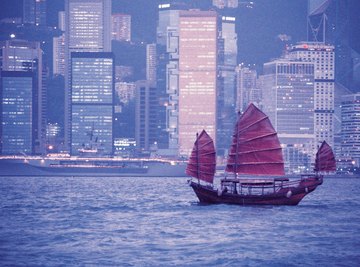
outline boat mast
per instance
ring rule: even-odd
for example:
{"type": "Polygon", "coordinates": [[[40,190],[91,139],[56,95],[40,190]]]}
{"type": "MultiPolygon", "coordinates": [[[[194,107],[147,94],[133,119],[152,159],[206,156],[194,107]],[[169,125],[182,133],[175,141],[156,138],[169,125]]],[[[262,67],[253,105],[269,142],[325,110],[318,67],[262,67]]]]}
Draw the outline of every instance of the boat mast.
{"type": "Polygon", "coordinates": [[[237,177],[237,173],[238,157],[238,151],[239,135],[238,131],[239,127],[239,120],[240,112],[238,112],[238,116],[236,126],[236,146],[235,163],[235,170],[234,168],[235,180],[237,177]]]}
{"type": "Polygon", "coordinates": [[[196,133],[196,154],[197,170],[197,176],[198,182],[200,185],[199,173],[200,175],[199,164],[199,141],[198,139],[199,135],[200,134],[196,133]]]}

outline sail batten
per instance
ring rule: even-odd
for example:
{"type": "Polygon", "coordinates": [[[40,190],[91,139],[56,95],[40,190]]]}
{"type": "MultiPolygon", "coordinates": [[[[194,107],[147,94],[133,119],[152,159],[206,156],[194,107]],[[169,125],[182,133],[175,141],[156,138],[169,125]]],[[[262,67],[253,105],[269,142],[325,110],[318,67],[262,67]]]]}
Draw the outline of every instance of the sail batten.
{"type": "Polygon", "coordinates": [[[282,149],[277,134],[272,125],[267,115],[262,112],[255,105],[250,104],[244,113],[239,118],[235,126],[232,143],[229,151],[226,171],[229,172],[241,174],[264,175],[284,175],[284,163],[282,153],[282,149]]]}
{"type": "Polygon", "coordinates": [[[261,149],[249,151],[244,151],[240,153],[238,153],[239,155],[243,154],[247,154],[256,152],[269,151],[274,150],[278,150],[278,148],[271,148],[267,149],[261,149]]]}
{"type": "Polygon", "coordinates": [[[264,135],[258,136],[248,139],[242,142],[245,143],[250,142],[255,140],[270,136],[277,135],[277,133],[275,132],[271,133],[269,133],[264,135]]]}
{"type": "Polygon", "coordinates": [[[255,121],[247,126],[242,128],[241,131],[242,132],[246,130],[252,126],[268,118],[266,117],[264,117],[260,119],[256,121],[255,121]]]}
{"type": "Polygon", "coordinates": [[[212,138],[207,134],[205,130],[203,130],[200,135],[198,135],[196,140],[191,154],[189,160],[186,170],[186,174],[204,181],[211,183],[213,183],[214,176],[216,169],[216,153],[214,144],[212,138]]]}

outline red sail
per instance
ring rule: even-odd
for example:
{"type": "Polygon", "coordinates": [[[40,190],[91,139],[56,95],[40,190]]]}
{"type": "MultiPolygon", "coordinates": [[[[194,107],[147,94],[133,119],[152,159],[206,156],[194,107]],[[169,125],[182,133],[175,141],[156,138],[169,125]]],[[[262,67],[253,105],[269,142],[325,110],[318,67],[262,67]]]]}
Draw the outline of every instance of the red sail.
{"type": "Polygon", "coordinates": [[[317,172],[327,172],[336,171],[336,163],[334,154],[331,147],[324,141],[323,141],[316,155],[315,163],[315,167],[314,171],[317,172]]]}
{"type": "Polygon", "coordinates": [[[250,104],[244,113],[239,118],[235,126],[232,144],[230,148],[226,170],[228,172],[243,174],[262,175],[284,175],[284,164],[281,146],[277,134],[272,125],[267,115],[257,108],[254,104],[250,104]]]}
{"type": "Polygon", "coordinates": [[[191,154],[189,160],[186,171],[186,174],[204,181],[211,183],[213,183],[214,176],[216,169],[216,153],[213,141],[211,137],[207,134],[205,130],[203,130],[196,140],[191,154]]]}

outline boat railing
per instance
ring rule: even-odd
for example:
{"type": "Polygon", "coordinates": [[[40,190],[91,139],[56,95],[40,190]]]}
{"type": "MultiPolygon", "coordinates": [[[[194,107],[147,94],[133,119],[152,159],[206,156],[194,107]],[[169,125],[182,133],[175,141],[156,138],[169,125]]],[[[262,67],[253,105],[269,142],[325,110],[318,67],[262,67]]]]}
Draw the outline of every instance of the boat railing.
{"type": "Polygon", "coordinates": [[[244,195],[264,195],[274,193],[279,191],[285,188],[297,187],[302,180],[296,180],[290,181],[289,178],[276,178],[254,179],[233,178],[231,179],[221,179],[221,186],[222,190],[226,189],[227,192],[239,194],[244,195]]]}

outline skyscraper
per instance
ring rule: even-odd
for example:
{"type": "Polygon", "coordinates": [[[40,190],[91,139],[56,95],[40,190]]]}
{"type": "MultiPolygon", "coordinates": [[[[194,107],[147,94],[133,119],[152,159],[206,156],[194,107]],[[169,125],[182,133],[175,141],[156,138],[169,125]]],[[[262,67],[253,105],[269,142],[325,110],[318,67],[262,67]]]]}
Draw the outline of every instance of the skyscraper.
{"type": "Polygon", "coordinates": [[[151,83],[156,84],[156,77],[157,65],[156,48],[156,44],[147,44],[146,47],[146,80],[147,80],[151,83]]]}
{"type": "Polygon", "coordinates": [[[130,42],[131,40],[131,15],[119,13],[112,15],[112,38],[113,40],[130,42]]]}
{"type": "Polygon", "coordinates": [[[178,125],[179,137],[179,155],[188,156],[191,151],[196,133],[204,129],[212,136],[216,144],[216,134],[217,106],[216,102],[217,86],[217,39],[218,33],[216,12],[208,11],[191,10],[189,11],[180,11],[179,24],[179,109],[178,125]]]}
{"type": "Polygon", "coordinates": [[[165,116],[160,116],[159,119],[165,118],[165,124],[163,132],[165,145],[173,155],[178,155],[178,118],[179,77],[179,11],[184,8],[184,6],[172,4],[163,4],[159,6],[159,16],[157,30],[157,85],[158,95],[163,98],[166,99],[165,106],[160,108],[164,111],[165,116]]]}
{"type": "Polygon", "coordinates": [[[65,49],[65,35],[63,34],[61,35],[53,38],[53,74],[56,75],[65,75],[65,49]]]}
{"type": "Polygon", "coordinates": [[[257,72],[247,67],[240,65],[236,69],[237,79],[236,83],[237,87],[236,110],[243,112],[245,111],[247,107],[250,103],[254,103],[259,105],[261,100],[261,91],[258,87],[257,82],[257,72]]]}
{"type": "Polygon", "coordinates": [[[3,71],[32,72],[34,76],[35,90],[33,93],[34,100],[36,104],[33,107],[33,114],[36,114],[36,118],[33,122],[35,125],[34,135],[35,145],[34,153],[40,154],[45,153],[46,131],[46,82],[45,84],[46,76],[46,71],[43,65],[42,55],[43,53],[40,47],[40,42],[33,42],[22,40],[14,40],[8,40],[1,43],[1,49],[0,58],[2,69],[3,71]]]}
{"type": "Polygon", "coordinates": [[[65,145],[70,151],[71,121],[71,92],[70,88],[71,72],[71,52],[111,52],[111,0],[65,0],[65,21],[66,26],[65,37],[65,64],[66,68],[65,77],[65,145]]]}
{"type": "Polygon", "coordinates": [[[137,150],[140,152],[148,152],[155,146],[157,146],[158,134],[157,125],[158,105],[157,92],[156,88],[153,83],[143,80],[136,82],[136,91],[135,96],[136,100],[135,119],[135,135],[137,150]]]}
{"type": "Polygon", "coordinates": [[[63,32],[60,36],[56,37],[53,38],[53,74],[59,74],[65,76],[66,69],[65,62],[65,32],[64,34],[65,28],[66,30],[65,23],[65,12],[61,10],[58,14],[58,26],[59,30],[63,31],[63,32]]]}
{"type": "Polygon", "coordinates": [[[316,146],[319,146],[324,140],[333,147],[334,141],[334,100],[335,72],[335,59],[334,46],[321,43],[304,42],[295,45],[288,48],[288,57],[297,60],[314,63],[314,84],[315,94],[314,98],[315,130],[315,138],[316,146]]]}
{"type": "Polygon", "coordinates": [[[111,0],[66,0],[65,5],[66,47],[69,52],[111,52],[111,28],[110,24],[111,20],[111,0]]]}
{"type": "Polygon", "coordinates": [[[341,152],[343,157],[351,159],[356,167],[360,167],[360,95],[358,92],[357,94],[347,95],[342,97],[341,114],[342,119],[341,132],[341,152]]]}
{"type": "MultiPolygon", "coordinates": [[[[218,42],[218,82],[217,107],[218,111],[217,124],[217,141],[218,154],[224,154],[230,143],[236,114],[236,90],[235,86],[236,76],[235,70],[237,63],[237,46],[236,21],[236,17],[223,15],[219,17],[220,25],[220,36],[218,42]]],[[[226,14],[225,10],[220,13],[226,14]]]]}
{"type": "Polygon", "coordinates": [[[278,134],[278,136],[283,147],[285,166],[288,172],[294,172],[296,173],[306,171],[306,168],[310,168],[310,163],[313,156],[315,136],[314,131],[314,63],[311,62],[297,61],[286,59],[279,59],[264,64],[263,87],[263,104],[265,113],[268,115],[278,134]]]}
{"type": "Polygon", "coordinates": [[[46,26],[46,0],[23,0],[23,23],[25,24],[29,24],[46,26]]]}
{"type": "Polygon", "coordinates": [[[10,155],[31,154],[35,153],[35,143],[37,120],[37,115],[36,88],[35,84],[34,73],[30,72],[14,71],[3,71],[1,72],[0,109],[1,113],[0,120],[0,153],[4,155],[10,155]]]}
{"type": "Polygon", "coordinates": [[[113,151],[113,129],[114,83],[114,58],[112,53],[100,52],[73,52],[71,56],[72,63],[71,66],[72,71],[71,76],[71,154],[78,155],[84,152],[94,150],[99,154],[108,155],[112,155],[113,151]]]}

